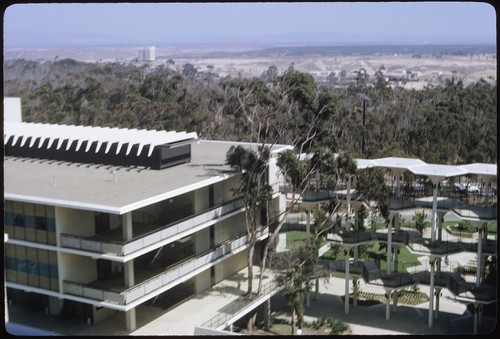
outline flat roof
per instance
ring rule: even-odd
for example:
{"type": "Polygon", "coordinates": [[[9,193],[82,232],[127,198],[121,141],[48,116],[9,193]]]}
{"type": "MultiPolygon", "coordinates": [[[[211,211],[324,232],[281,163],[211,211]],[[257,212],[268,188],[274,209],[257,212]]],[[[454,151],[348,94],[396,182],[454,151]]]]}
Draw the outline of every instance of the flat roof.
{"type": "MultiPolygon", "coordinates": [[[[225,156],[230,147],[238,144],[256,149],[257,144],[200,140],[191,144],[192,161],[161,170],[156,170],[134,167],[124,167],[109,165],[89,164],[40,159],[11,157],[4,157],[4,199],[52,205],[79,209],[121,214],[215,183],[233,175],[229,166],[225,164],[225,156]]],[[[272,151],[277,152],[291,147],[287,145],[274,145],[272,151]]]]}
{"type": "Polygon", "coordinates": [[[478,163],[474,163],[472,164],[464,165],[460,166],[460,167],[468,172],[468,173],[473,174],[485,176],[497,176],[497,165],[495,164],[478,163]]]}
{"type": "Polygon", "coordinates": [[[419,159],[410,158],[394,157],[388,157],[386,158],[371,159],[378,167],[385,167],[395,169],[408,169],[409,167],[423,165],[427,164],[423,161],[419,159]]]}

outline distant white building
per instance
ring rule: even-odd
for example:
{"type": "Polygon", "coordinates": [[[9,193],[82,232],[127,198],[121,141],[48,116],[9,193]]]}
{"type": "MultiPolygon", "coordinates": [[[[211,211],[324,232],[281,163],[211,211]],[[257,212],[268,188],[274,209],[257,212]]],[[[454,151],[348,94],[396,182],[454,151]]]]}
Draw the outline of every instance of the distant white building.
{"type": "Polygon", "coordinates": [[[21,102],[20,98],[16,97],[4,97],[4,121],[17,122],[21,122],[22,120],[21,106],[21,102]]]}
{"type": "Polygon", "coordinates": [[[153,46],[149,46],[139,51],[138,57],[139,61],[154,61],[155,59],[155,47],[153,46]]]}

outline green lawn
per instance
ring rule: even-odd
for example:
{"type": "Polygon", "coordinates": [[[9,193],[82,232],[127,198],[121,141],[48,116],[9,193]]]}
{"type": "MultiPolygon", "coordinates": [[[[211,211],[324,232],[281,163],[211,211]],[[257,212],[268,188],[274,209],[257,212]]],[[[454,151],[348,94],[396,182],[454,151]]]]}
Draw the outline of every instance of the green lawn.
{"type": "Polygon", "coordinates": [[[286,248],[290,248],[290,249],[294,247],[296,242],[304,239],[307,238],[307,233],[303,231],[290,231],[286,233],[286,248]]]}
{"type": "MultiPolygon", "coordinates": [[[[386,270],[387,264],[387,257],[385,249],[380,249],[379,243],[371,243],[373,244],[366,245],[364,250],[360,250],[359,255],[359,259],[367,259],[372,260],[378,263],[381,270],[386,270]]],[[[417,259],[420,255],[415,255],[410,252],[406,247],[402,247],[398,256],[398,271],[405,271],[406,268],[413,267],[420,264],[420,263],[417,259]]],[[[345,256],[344,252],[341,247],[334,256],[334,249],[329,249],[322,257],[322,259],[329,260],[344,260],[345,256]]],[[[391,270],[394,271],[394,256],[392,260],[391,270]]]]}

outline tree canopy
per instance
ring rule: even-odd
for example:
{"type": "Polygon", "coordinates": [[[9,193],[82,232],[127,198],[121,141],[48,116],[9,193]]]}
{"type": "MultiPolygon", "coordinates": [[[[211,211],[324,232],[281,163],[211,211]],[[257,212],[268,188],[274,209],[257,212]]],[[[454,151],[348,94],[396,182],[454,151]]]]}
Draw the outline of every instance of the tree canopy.
{"type": "Polygon", "coordinates": [[[4,61],[4,96],[22,97],[23,119],[29,122],[74,124],[94,126],[196,131],[201,138],[237,141],[253,141],[267,138],[283,144],[297,144],[308,141],[308,148],[320,144],[335,145],[334,149],[344,151],[354,157],[373,158],[392,156],[416,157],[430,163],[457,164],[478,162],[495,163],[497,158],[497,134],[496,85],[482,80],[467,86],[459,79],[446,79],[441,86],[428,86],[421,90],[409,90],[399,87],[390,88],[382,78],[372,86],[366,84],[367,73],[361,68],[357,73],[359,81],[346,87],[332,87],[318,86],[311,75],[296,70],[292,65],[281,74],[272,65],[261,77],[249,78],[219,77],[210,70],[199,70],[190,63],[176,68],[171,62],[158,66],[115,63],[87,63],[68,59],[45,61],[15,59],[4,61]],[[365,153],[361,153],[363,138],[365,153]]]}

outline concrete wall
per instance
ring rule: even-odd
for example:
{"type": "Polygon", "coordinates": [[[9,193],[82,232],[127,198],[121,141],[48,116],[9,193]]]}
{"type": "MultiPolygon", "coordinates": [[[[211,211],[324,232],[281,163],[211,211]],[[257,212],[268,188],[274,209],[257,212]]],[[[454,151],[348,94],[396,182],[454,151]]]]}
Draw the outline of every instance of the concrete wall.
{"type": "Polygon", "coordinates": [[[214,225],[214,243],[218,244],[246,231],[244,212],[236,215],[222,221],[214,225]]]}
{"type": "Polygon", "coordinates": [[[224,279],[236,273],[241,270],[247,266],[247,256],[248,250],[245,250],[229,258],[222,262],[222,272],[221,272],[224,278],[224,279]]]}
{"type": "Polygon", "coordinates": [[[59,270],[60,286],[62,286],[62,280],[68,280],[81,283],[88,283],[96,279],[97,279],[97,275],[96,260],[86,257],[65,253],[59,253],[58,259],[59,263],[59,270]]]}
{"type": "Polygon", "coordinates": [[[59,238],[60,233],[64,233],[69,234],[83,236],[91,236],[95,234],[95,225],[94,212],[60,207],[55,207],[56,228],[56,232],[59,238]]]}
{"type": "Polygon", "coordinates": [[[193,243],[194,253],[195,255],[200,254],[210,249],[210,228],[205,228],[193,234],[193,243]]]}
{"type": "Polygon", "coordinates": [[[223,201],[229,201],[233,199],[234,199],[233,191],[232,190],[233,188],[237,188],[239,185],[240,175],[236,175],[223,182],[223,188],[222,186],[223,192],[223,201]]]}
{"type": "Polygon", "coordinates": [[[204,271],[195,276],[194,280],[195,282],[195,293],[200,293],[206,290],[211,287],[211,271],[212,270],[208,269],[204,271]]]}
{"type": "Polygon", "coordinates": [[[113,229],[117,227],[121,226],[122,222],[122,219],[120,215],[111,214],[109,215],[110,223],[110,229],[113,229]]]}
{"type": "Polygon", "coordinates": [[[279,188],[279,186],[284,184],[284,178],[279,169],[277,165],[277,159],[275,158],[271,158],[269,162],[269,178],[268,176],[269,183],[273,188],[273,192],[278,192],[279,188]]]}
{"type": "Polygon", "coordinates": [[[115,314],[119,311],[102,307],[100,308],[93,306],[93,317],[94,323],[97,323],[101,321],[106,319],[115,314]]]}
{"type": "Polygon", "coordinates": [[[63,305],[63,299],[52,297],[49,296],[49,313],[52,315],[59,315],[62,309],[63,305]]]}
{"type": "Polygon", "coordinates": [[[205,210],[209,208],[209,190],[208,186],[199,189],[194,192],[194,212],[197,213],[205,210]]]}

